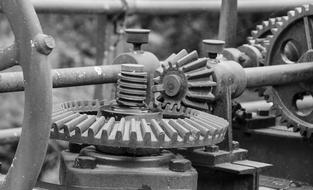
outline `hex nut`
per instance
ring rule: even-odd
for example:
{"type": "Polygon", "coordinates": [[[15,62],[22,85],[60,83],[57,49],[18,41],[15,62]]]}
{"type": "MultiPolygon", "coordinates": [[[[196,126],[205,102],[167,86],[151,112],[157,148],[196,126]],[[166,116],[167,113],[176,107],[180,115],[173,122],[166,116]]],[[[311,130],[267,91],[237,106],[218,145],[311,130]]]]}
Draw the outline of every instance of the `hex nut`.
{"type": "Polygon", "coordinates": [[[86,156],[79,156],[75,159],[73,167],[75,168],[88,169],[92,169],[96,168],[97,162],[96,164],[96,159],[92,157],[86,156]]]}
{"type": "Polygon", "coordinates": [[[218,152],[219,151],[219,147],[217,145],[214,145],[210,146],[206,146],[205,148],[205,152],[211,152],[209,153],[218,152]]]}
{"type": "Polygon", "coordinates": [[[240,146],[238,141],[232,141],[232,145],[234,150],[238,150],[240,146]]]}
{"type": "Polygon", "coordinates": [[[189,160],[182,158],[178,158],[180,159],[174,159],[170,160],[169,167],[170,170],[176,172],[184,172],[191,169],[191,162],[189,160]]]}

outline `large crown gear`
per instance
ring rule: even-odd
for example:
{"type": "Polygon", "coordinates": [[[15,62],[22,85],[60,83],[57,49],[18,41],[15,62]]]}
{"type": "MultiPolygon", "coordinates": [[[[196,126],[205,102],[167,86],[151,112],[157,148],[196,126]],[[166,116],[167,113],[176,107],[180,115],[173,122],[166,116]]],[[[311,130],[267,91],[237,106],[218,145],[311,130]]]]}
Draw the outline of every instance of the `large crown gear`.
{"type": "MultiPolygon", "coordinates": [[[[288,15],[284,17],[274,25],[276,26],[271,29],[273,35],[266,36],[269,43],[266,46],[265,65],[297,64],[313,61],[312,39],[313,39],[313,5],[304,5],[288,12],[288,15]]],[[[287,127],[293,127],[294,131],[300,131],[301,135],[308,138],[312,138],[313,128],[313,112],[307,109],[304,113],[299,107],[298,102],[302,101],[308,97],[312,97],[313,93],[313,85],[306,82],[298,83],[284,85],[274,86],[268,91],[267,95],[269,101],[273,102],[273,107],[281,117],[281,121],[287,125],[287,127]]]]}
{"type": "Polygon", "coordinates": [[[208,103],[215,100],[215,97],[212,92],[213,87],[216,86],[216,82],[213,81],[212,78],[213,69],[207,66],[208,58],[198,58],[198,55],[196,51],[194,51],[188,54],[186,50],[183,50],[178,53],[172,55],[162,63],[162,67],[158,69],[158,71],[154,79],[155,83],[153,90],[156,96],[156,103],[159,108],[169,110],[175,110],[175,111],[183,109],[185,107],[189,107],[201,110],[209,110],[209,105],[208,103]]]}

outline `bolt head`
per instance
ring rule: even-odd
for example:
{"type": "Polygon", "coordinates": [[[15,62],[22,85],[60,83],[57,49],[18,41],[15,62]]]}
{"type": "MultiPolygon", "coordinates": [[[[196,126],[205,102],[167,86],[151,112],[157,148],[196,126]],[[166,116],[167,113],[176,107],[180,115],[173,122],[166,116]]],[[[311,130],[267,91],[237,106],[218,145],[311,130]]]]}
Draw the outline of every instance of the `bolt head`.
{"type": "Polygon", "coordinates": [[[127,29],[125,30],[126,34],[126,40],[128,43],[139,44],[144,44],[148,43],[149,39],[149,36],[150,30],[144,29],[127,29]]]}
{"type": "Polygon", "coordinates": [[[94,169],[96,166],[97,165],[96,160],[95,158],[87,156],[79,156],[75,159],[74,166],[72,167],[76,168],[87,169],[94,169]]]}
{"type": "Polygon", "coordinates": [[[170,161],[169,168],[171,171],[180,172],[184,172],[191,169],[191,162],[189,160],[182,158],[176,158],[178,159],[173,159],[170,161]]]}
{"type": "Polygon", "coordinates": [[[212,153],[217,152],[219,151],[219,147],[217,145],[213,145],[211,146],[207,146],[205,147],[205,151],[208,152],[212,153]]]}
{"type": "Polygon", "coordinates": [[[234,150],[238,150],[240,147],[239,142],[237,141],[232,141],[232,145],[234,150]]]}

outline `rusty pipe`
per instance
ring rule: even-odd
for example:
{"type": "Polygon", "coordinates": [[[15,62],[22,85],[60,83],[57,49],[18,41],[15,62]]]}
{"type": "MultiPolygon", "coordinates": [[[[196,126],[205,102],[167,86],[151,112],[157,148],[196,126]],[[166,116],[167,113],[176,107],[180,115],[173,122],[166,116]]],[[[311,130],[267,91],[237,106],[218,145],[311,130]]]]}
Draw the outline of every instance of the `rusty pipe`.
{"type": "MultiPolygon", "coordinates": [[[[247,83],[246,87],[249,88],[264,86],[279,85],[297,82],[313,80],[313,62],[306,63],[287,65],[281,65],[261,67],[247,68],[243,68],[247,79],[247,83]]],[[[87,67],[83,67],[60,69],[56,69],[52,70],[53,88],[57,88],[77,86],[90,85],[94,84],[115,83],[117,80],[117,76],[120,71],[120,65],[107,65],[103,66],[87,67]]],[[[24,89],[23,77],[21,72],[8,72],[4,73],[0,73],[0,92],[10,92],[23,91],[24,89]]]]}
{"type": "Polygon", "coordinates": [[[313,80],[313,62],[307,62],[309,63],[293,64],[280,65],[261,67],[247,68],[243,68],[246,74],[247,82],[247,88],[251,88],[264,86],[283,85],[281,84],[295,83],[297,82],[313,80]]]}
{"type": "Polygon", "coordinates": [[[219,26],[218,39],[225,41],[225,47],[234,47],[236,43],[237,23],[237,0],[222,0],[222,2],[220,14],[219,26]]]}
{"type": "MultiPolygon", "coordinates": [[[[56,69],[52,70],[53,88],[57,88],[88,85],[94,84],[113,83],[117,81],[117,76],[120,71],[120,65],[105,65],[107,66],[83,67],[72,68],[60,69],[56,69]]],[[[3,73],[0,73],[0,92],[12,92],[23,91],[24,87],[23,76],[21,72],[7,72],[3,73]]]]}
{"type": "MultiPolygon", "coordinates": [[[[202,12],[211,11],[219,12],[221,5],[221,0],[148,0],[113,0],[74,0],[32,0],[33,5],[38,13],[93,13],[110,14],[119,13],[127,10],[132,13],[155,14],[159,15],[162,14],[173,14],[191,12],[202,12]]],[[[292,0],[278,0],[274,1],[254,0],[238,0],[238,12],[266,12],[282,10],[282,3],[284,9],[289,9],[303,4],[312,3],[312,0],[300,0],[296,1],[292,0]]]]}

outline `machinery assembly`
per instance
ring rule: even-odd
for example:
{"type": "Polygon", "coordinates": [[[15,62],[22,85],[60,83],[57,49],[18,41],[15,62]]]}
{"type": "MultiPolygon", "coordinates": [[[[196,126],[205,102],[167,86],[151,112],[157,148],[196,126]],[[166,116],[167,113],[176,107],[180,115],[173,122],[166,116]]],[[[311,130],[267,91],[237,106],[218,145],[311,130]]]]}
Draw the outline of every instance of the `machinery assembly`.
{"type": "MultiPolygon", "coordinates": [[[[170,53],[166,60],[161,60],[153,53],[142,49],[142,44],[149,44],[149,29],[125,29],[126,42],[132,45],[132,50],[117,55],[110,64],[76,68],[51,69],[46,59],[55,46],[52,36],[44,35],[34,8],[29,0],[1,0],[1,7],[10,22],[15,38],[15,44],[0,52],[1,70],[17,65],[22,66],[22,72],[6,72],[0,74],[0,92],[25,91],[25,101],[23,127],[16,154],[9,171],[3,178],[0,189],[17,190],[38,188],[43,189],[94,190],[106,189],[111,190],[150,190],[259,189],[261,172],[277,177],[288,177],[299,180],[304,179],[311,184],[310,175],[300,178],[298,173],[290,172],[290,176],[285,176],[283,166],[275,162],[275,145],[277,138],[302,140],[308,147],[313,137],[313,100],[312,96],[313,62],[312,40],[313,34],[313,5],[304,5],[289,11],[286,15],[264,21],[253,30],[246,43],[238,47],[230,47],[231,32],[220,32],[219,39],[205,39],[201,42],[202,51],[186,51],[187,47],[176,53],[170,53]],[[52,89],[76,86],[103,84],[114,83],[114,98],[110,100],[73,100],[52,106],[52,89]],[[67,143],[67,149],[60,152],[59,184],[37,181],[47,149],[49,138],[67,143]],[[258,101],[248,102],[240,100],[247,92],[256,90],[258,101]],[[259,135],[266,139],[258,144],[259,135]],[[272,144],[267,145],[267,137],[272,144]],[[250,138],[256,134],[255,140],[250,138]]],[[[227,1],[223,1],[221,19],[226,15],[234,13],[227,1]]],[[[219,30],[235,25],[222,23],[219,30]]],[[[289,165],[294,160],[287,158],[283,164],[289,165]]],[[[305,163],[313,163],[309,156],[304,159],[305,163]]]]}

